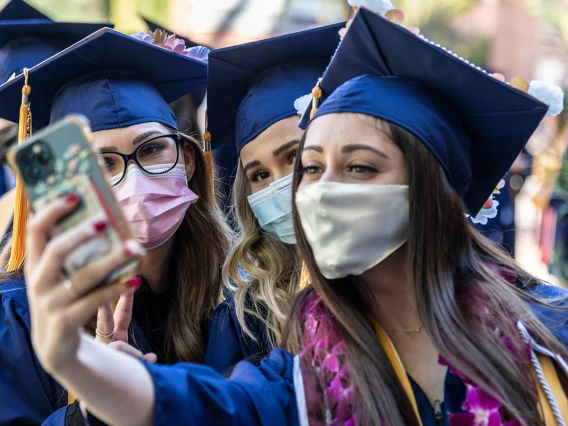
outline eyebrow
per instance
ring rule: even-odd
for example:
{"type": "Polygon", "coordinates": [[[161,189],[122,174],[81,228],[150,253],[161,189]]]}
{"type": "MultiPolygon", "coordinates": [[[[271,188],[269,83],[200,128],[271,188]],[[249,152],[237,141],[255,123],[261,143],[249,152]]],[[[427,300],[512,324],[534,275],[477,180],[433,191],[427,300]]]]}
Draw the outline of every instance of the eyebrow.
{"type": "Polygon", "coordinates": [[[303,148],[304,153],[305,151],[309,151],[311,150],[315,151],[319,153],[323,153],[323,148],[320,146],[315,145],[311,145],[303,148]]]}
{"type": "Polygon", "coordinates": [[[137,145],[149,138],[150,136],[163,134],[162,133],[156,130],[152,130],[139,135],[134,138],[132,142],[132,145],[137,145]]]}
{"type": "MultiPolygon", "coordinates": [[[[159,135],[162,133],[156,130],[152,130],[139,135],[134,138],[132,142],[132,145],[137,145],[144,141],[151,136],[155,135],[159,135]]],[[[101,148],[100,147],[99,152],[103,153],[106,152],[117,152],[117,148],[114,146],[106,146],[101,148]]]]}
{"type": "Polygon", "coordinates": [[[292,147],[296,145],[300,144],[300,140],[292,140],[288,142],[280,146],[280,147],[273,151],[273,155],[274,157],[278,157],[281,153],[286,151],[292,147]]]}
{"type": "Polygon", "coordinates": [[[261,162],[257,160],[255,160],[248,163],[244,166],[244,171],[245,173],[250,169],[257,166],[261,165],[261,162]]]}
{"type": "Polygon", "coordinates": [[[345,153],[351,153],[355,151],[362,150],[367,150],[387,159],[389,158],[385,153],[373,147],[367,145],[357,144],[353,144],[351,145],[347,145],[342,148],[342,152],[345,153]]]}

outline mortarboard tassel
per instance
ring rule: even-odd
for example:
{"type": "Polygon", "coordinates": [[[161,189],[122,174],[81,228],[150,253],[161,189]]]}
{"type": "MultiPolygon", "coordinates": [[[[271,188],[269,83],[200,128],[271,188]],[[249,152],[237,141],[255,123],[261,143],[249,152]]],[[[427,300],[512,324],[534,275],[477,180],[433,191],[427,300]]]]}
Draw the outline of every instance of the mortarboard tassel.
{"type": "Polygon", "coordinates": [[[323,93],[322,92],[321,88],[319,86],[319,82],[318,82],[312,91],[312,108],[310,114],[310,119],[314,119],[313,118],[319,107],[319,103],[323,93]]]}
{"type": "MultiPolygon", "coordinates": [[[[18,173],[16,177],[15,198],[11,254],[7,267],[8,272],[16,271],[22,267],[24,262],[26,249],[25,245],[27,218],[28,220],[28,207],[27,198],[24,192],[22,179],[18,173]]],[[[19,146],[32,134],[32,118],[29,101],[29,96],[31,92],[31,88],[28,84],[28,69],[24,68],[25,84],[22,89],[22,101],[20,109],[18,140],[19,146]]]]}
{"type": "Polygon", "coordinates": [[[205,120],[205,133],[203,134],[204,146],[203,152],[206,163],[209,171],[211,183],[212,199],[214,203],[215,197],[215,192],[214,171],[213,158],[211,148],[211,135],[208,129],[208,115],[206,111],[205,120]]]}
{"type": "Polygon", "coordinates": [[[300,278],[300,289],[302,290],[309,286],[310,285],[312,281],[306,264],[305,261],[302,261],[301,273],[300,278]]]}

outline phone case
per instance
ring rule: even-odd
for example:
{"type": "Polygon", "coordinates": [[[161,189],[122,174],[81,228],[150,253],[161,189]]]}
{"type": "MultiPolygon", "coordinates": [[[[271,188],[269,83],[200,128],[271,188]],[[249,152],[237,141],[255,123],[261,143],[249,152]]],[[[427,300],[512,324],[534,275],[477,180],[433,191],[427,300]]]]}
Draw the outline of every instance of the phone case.
{"type": "MultiPolygon", "coordinates": [[[[81,116],[69,116],[33,135],[28,141],[12,150],[9,155],[9,160],[20,176],[33,210],[38,211],[52,200],[70,193],[77,193],[80,198],[78,208],[57,224],[51,237],[64,232],[82,223],[104,220],[107,224],[106,229],[98,236],[81,245],[67,257],[63,264],[64,272],[68,277],[86,265],[101,258],[128,239],[132,237],[127,224],[117,203],[100,164],[98,155],[93,152],[90,142],[91,133],[85,118],[81,116]]],[[[138,264],[137,260],[124,265],[106,278],[105,283],[113,282],[134,272],[138,264]]]]}

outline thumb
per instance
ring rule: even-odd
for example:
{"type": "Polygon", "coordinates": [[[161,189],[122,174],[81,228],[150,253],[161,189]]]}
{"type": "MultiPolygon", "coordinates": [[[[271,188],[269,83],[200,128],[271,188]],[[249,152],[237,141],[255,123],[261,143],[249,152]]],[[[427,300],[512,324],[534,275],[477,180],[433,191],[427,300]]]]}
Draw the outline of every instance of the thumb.
{"type": "Polygon", "coordinates": [[[143,359],[152,364],[155,364],[157,361],[157,355],[154,353],[148,353],[143,356],[143,359]]]}

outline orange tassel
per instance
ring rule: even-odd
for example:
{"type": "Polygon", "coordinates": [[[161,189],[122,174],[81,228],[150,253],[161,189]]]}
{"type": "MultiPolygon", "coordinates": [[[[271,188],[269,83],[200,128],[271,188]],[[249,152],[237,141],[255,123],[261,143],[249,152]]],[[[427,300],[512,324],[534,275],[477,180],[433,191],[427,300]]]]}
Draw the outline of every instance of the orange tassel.
{"type": "Polygon", "coordinates": [[[318,82],[316,86],[313,88],[312,93],[312,108],[310,114],[310,119],[314,119],[313,118],[319,107],[320,100],[323,94],[318,82]]]}
{"type": "Polygon", "coordinates": [[[205,132],[203,135],[204,144],[203,155],[209,171],[211,183],[211,187],[213,200],[215,200],[215,188],[214,169],[213,158],[211,148],[211,135],[208,130],[208,115],[206,111],[205,120],[205,132]]]}
{"type": "Polygon", "coordinates": [[[300,289],[304,289],[310,285],[312,281],[307,266],[303,260],[302,263],[300,279],[300,289]]]}
{"type": "MultiPolygon", "coordinates": [[[[7,268],[8,272],[16,271],[22,267],[24,262],[26,250],[25,243],[28,214],[28,205],[27,198],[23,189],[22,177],[18,174],[16,178],[15,197],[11,253],[7,268]]],[[[22,90],[22,102],[20,110],[18,144],[20,145],[30,136],[32,131],[31,114],[29,107],[29,96],[31,92],[31,88],[28,84],[28,70],[24,68],[25,80],[25,84],[22,90]]]]}

